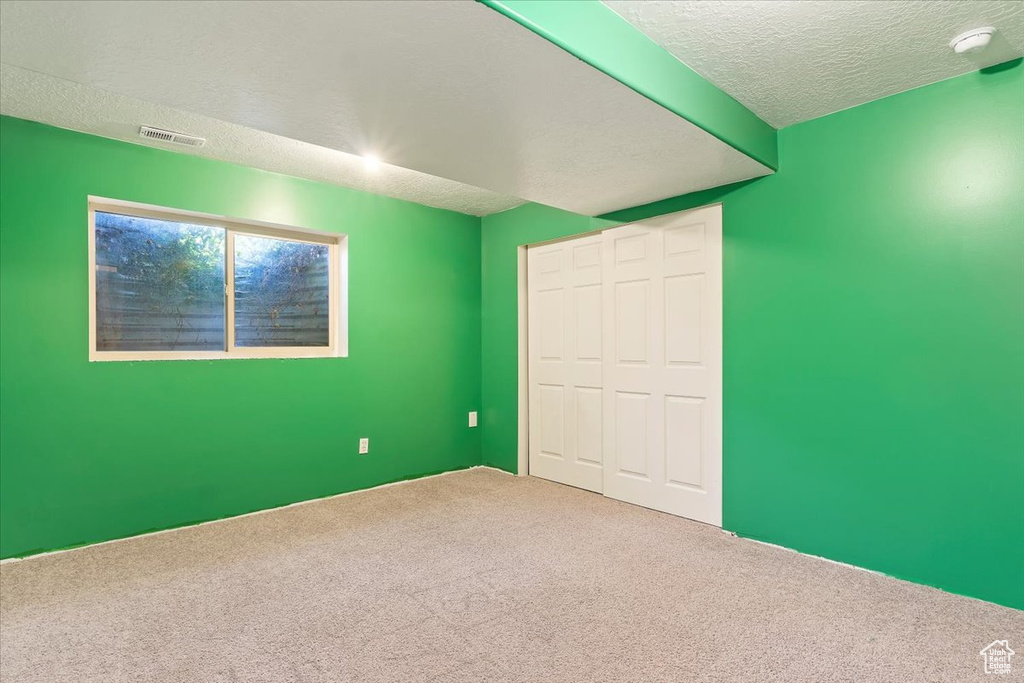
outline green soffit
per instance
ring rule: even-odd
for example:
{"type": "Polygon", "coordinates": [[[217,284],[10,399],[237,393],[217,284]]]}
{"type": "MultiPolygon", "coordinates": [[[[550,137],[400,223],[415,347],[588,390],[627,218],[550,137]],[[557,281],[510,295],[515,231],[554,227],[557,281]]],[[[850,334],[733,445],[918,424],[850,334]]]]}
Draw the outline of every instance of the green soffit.
{"type": "Polygon", "coordinates": [[[503,14],[590,65],[775,171],[779,168],[776,131],[739,102],[706,80],[598,0],[552,1],[524,0],[478,0],[487,6],[503,14]]]}

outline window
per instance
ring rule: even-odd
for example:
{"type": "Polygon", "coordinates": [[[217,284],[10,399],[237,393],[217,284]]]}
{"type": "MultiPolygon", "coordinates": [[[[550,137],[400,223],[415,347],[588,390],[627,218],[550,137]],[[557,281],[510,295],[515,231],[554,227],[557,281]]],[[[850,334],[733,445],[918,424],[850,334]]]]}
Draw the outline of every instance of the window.
{"type": "Polygon", "coordinates": [[[346,355],[346,236],[95,198],[89,198],[90,267],[90,360],[137,360],[269,357],[330,357],[346,355]]]}

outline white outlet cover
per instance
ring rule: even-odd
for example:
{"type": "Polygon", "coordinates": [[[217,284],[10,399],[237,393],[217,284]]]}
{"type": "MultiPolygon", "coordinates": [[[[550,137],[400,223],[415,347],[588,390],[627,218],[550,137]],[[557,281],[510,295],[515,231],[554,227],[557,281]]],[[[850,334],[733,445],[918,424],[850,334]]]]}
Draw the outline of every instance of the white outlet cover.
{"type": "Polygon", "coordinates": [[[369,438],[361,438],[359,441],[359,453],[364,454],[368,453],[369,447],[369,438]]]}
{"type": "Polygon", "coordinates": [[[478,412],[474,411],[469,412],[468,427],[476,427],[478,423],[477,413],[478,412]]]}

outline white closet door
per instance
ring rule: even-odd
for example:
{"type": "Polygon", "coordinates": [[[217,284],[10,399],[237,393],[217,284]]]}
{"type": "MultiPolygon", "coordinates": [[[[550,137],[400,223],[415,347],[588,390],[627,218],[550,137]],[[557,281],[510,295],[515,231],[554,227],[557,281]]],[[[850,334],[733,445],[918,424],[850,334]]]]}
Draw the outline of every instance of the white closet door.
{"type": "Polygon", "coordinates": [[[598,492],[602,489],[602,276],[602,237],[598,235],[528,249],[529,412],[529,470],[532,475],[598,492]]]}
{"type": "Polygon", "coordinates": [[[604,454],[603,493],[609,497],[721,526],[722,341],[721,336],[721,206],[714,206],[612,229],[603,233],[604,388],[604,454]]]}

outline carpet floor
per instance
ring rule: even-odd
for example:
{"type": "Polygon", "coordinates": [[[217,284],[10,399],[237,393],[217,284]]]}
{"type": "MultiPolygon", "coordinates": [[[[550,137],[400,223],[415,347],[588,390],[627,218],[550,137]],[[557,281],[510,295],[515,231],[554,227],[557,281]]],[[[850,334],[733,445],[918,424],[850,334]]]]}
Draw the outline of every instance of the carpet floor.
{"type": "Polygon", "coordinates": [[[206,525],[2,565],[0,569],[0,679],[6,683],[408,682],[666,682],[741,681],[762,682],[1015,680],[1024,673],[1024,613],[740,539],[714,528],[540,480],[476,469],[206,525]],[[995,639],[1006,639],[1023,654],[1010,676],[985,676],[979,650],[995,639]]]}

